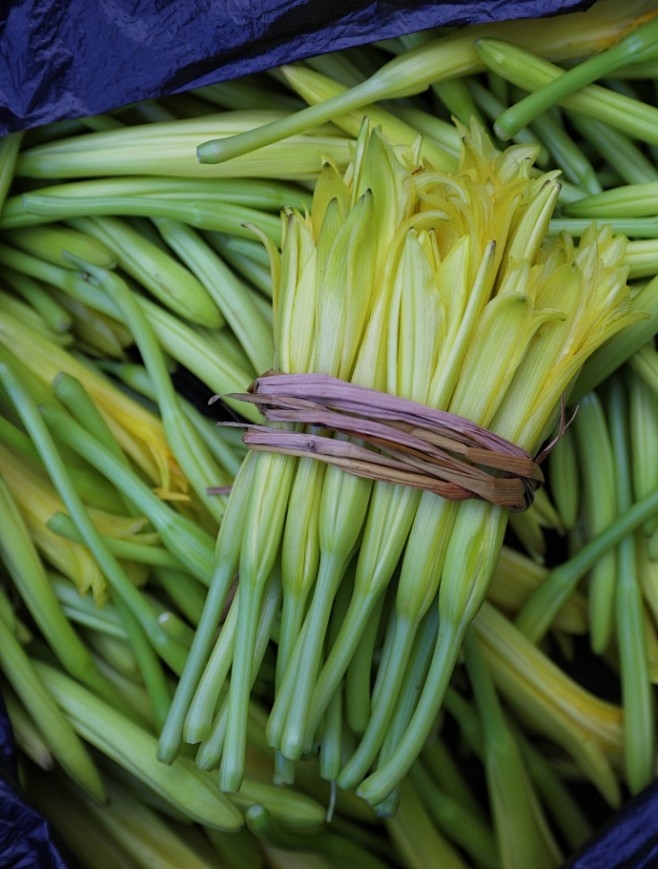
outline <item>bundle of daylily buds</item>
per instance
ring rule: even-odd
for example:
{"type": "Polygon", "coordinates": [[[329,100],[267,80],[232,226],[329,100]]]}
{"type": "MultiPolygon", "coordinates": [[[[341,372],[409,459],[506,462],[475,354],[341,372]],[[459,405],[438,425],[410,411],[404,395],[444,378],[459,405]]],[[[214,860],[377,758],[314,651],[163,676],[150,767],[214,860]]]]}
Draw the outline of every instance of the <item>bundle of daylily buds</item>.
{"type": "Polygon", "coordinates": [[[605,0],[584,14],[410,36],[88,118],[9,135],[0,142],[0,687],[18,747],[19,785],[84,867],[455,867],[557,867],[584,845],[597,823],[655,779],[658,588],[658,246],[655,242],[658,111],[647,96],[658,79],[658,8],[637,0],[623,8],[605,0]],[[594,661],[604,686],[589,679],[594,661]],[[578,61],[563,71],[549,61],[578,61]]]}
{"type": "Polygon", "coordinates": [[[209,597],[160,740],[161,757],[170,761],[182,738],[197,744],[205,766],[220,764],[220,788],[237,791],[243,776],[249,690],[256,672],[257,638],[271,586],[280,584],[282,598],[274,702],[267,726],[267,741],[278,751],[281,781],[294,781],[293,762],[331,738],[333,778],[377,806],[391,799],[431,732],[468,627],[480,608],[499,557],[509,509],[524,509],[543,474],[532,457],[559,422],[560,404],[587,357],[609,337],[640,317],[630,310],[624,240],[593,224],[577,245],[566,235],[546,241],[546,232],[560,187],[555,173],[533,174],[534,146],[513,146],[498,154],[478,124],[460,130],[463,152],[457,172],[441,174],[410,149],[396,149],[365,122],[356,143],[356,157],[343,176],[328,162],[322,170],[309,214],[287,211],[281,252],[272,251],[276,375],[258,378],[251,394],[273,426],[248,426],[245,442],[251,449],[234,483],[218,540],[217,565],[209,597]],[[361,685],[364,729],[346,752],[340,715],[331,734],[332,706],[341,706],[345,677],[367,632],[385,634],[374,686],[361,685]],[[432,653],[421,683],[411,677],[414,644],[426,619],[432,621],[432,653]],[[236,571],[239,575],[235,618],[214,637],[236,571]],[[388,623],[379,623],[390,585],[388,623]],[[224,652],[222,667],[211,653],[213,643],[224,652]],[[404,698],[411,685],[418,698],[404,698]],[[229,673],[225,698],[220,688],[229,673]]]}

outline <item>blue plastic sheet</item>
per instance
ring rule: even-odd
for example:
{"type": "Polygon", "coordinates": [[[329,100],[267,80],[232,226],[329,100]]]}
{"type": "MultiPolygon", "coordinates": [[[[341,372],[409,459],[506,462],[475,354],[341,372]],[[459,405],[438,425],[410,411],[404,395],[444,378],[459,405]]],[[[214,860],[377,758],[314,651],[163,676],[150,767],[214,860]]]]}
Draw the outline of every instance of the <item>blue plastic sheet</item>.
{"type": "Polygon", "coordinates": [[[26,801],[17,782],[17,771],[14,747],[10,724],[3,704],[0,697],[0,865],[5,869],[74,869],[72,863],[65,860],[48,824],[26,801]]]}
{"type": "Polygon", "coordinates": [[[178,92],[259,71],[306,57],[434,27],[543,16],[585,8],[592,3],[581,0],[497,0],[467,2],[382,0],[206,0],[65,0],[7,0],[0,4],[0,134],[39,125],[55,120],[91,115],[136,101],[178,92]]]}
{"type": "Polygon", "coordinates": [[[614,817],[612,821],[604,826],[579,854],[573,857],[564,869],[655,869],[658,865],[658,824],[656,820],[658,808],[658,782],[648,787],[632,800],[614,817]]]}

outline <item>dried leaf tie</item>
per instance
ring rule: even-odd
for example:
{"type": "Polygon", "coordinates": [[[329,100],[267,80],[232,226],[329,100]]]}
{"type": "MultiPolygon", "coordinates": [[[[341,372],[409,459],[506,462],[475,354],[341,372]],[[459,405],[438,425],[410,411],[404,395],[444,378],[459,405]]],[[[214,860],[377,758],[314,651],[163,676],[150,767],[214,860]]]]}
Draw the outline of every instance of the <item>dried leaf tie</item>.
{"type": "Polygon", "coordinates": [[[482,499],[514,511],[526,510],[532,503],[535,490],[545,481],[539,464],[522,448],[463,417],[431,408],[404,398],[350,383],[323,374],[284,374],[268,372],[255,380],[246,394],[233,394],[229,397],[256,404],[269,423],[285,423],[296,428],[245,424],[244,442],[251,449],[314,458],[333,464],[352,474],[425,489],[451,500],[482,499]]]}

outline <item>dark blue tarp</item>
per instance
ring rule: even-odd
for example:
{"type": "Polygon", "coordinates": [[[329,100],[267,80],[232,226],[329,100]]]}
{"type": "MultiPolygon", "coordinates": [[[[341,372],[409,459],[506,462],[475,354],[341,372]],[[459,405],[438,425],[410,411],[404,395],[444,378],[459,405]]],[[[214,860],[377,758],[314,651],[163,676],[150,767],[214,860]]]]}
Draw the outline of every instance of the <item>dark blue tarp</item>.
{"type": "Polygon", "coordinates": [[[0,698],[0,865],[5,869],[66,869],[67,865],[48,824],[26,801],[17,782],[17,770],[13,739],[9,722],[4,705],[0,698]]]}
{"type": "Polygon", "coordinates": [[[658,782],[651,785],[634,798],[607,824],[588,842],[580,853],[572,858],[564,869],[656,869],[658,865],[658,782]]]}
{"type": "Polygon", "coordinates": [[[314,55],[447,24],[466,24],[555,14],[588,7],[593,0],[511,0],[507,2],[468,2],[381,0],[215,0],[4,0],[0,5],[0,134],[57,120],[95,114],[139,100],[161,96],[248,74],[314,55]]]}

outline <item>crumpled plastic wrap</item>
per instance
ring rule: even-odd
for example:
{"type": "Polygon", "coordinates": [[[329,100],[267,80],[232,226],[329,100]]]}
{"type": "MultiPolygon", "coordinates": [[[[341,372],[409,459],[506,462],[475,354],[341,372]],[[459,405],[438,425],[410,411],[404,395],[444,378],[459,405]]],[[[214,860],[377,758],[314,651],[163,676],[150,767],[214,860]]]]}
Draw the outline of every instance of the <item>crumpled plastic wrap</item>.
{"type": "Polygon", "coordinates": [[[274,0],[123,0],[6,0],[0,6],[0,134],[41,125],[51,121],[94,114],[133,102],[178,92],[259,71],[310,56],[434,27],[551,15],[589,7],[592,1],[574,0],[472,0],[468,3],[445,0],[406,2],[402,0],[274,0]]]}
{"type": "Polygon", "coordinates": [[[563,869],[655,869],[658,865],[658,826],[656,819],[658,804],[658,782],[649,786],[631,800],[585,845],[583,849],[568,862],[563,869]]]}
{"type": "Polygon", "coordinates": [[[73,869],[73,865],[64,858],[48,824],[26,801],[17,782],[17,768],[11,727],[3,704],[0,697],[0,865],[5,869],[73,869]]]}

